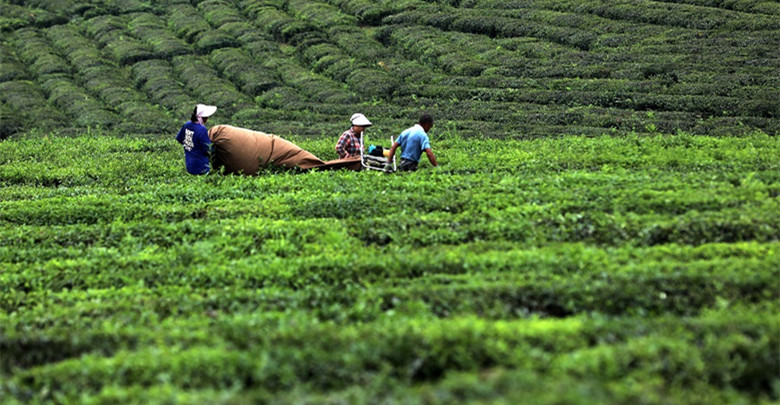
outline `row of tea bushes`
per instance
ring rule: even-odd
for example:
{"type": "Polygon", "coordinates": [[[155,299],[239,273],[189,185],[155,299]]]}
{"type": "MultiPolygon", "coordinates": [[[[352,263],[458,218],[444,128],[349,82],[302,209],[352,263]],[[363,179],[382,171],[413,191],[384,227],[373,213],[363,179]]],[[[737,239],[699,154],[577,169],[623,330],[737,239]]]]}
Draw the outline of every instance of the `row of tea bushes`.
{"type": "Polygon", "coordinates": [[[54,15],[65,22],[77,18],[90,18],[102,15],[116,15],[137,12],[148,12],[153,10],[154,6],[148,2],[141,0],[119,0],[108,2],[96,0],[62,0],[55,3],[44,0],[33,0],[29,1],[24,1],[25,6],[41,8],[54,15]]]}
{"type": "Polygon", "coordinates": [[[4,138],[32,127],[53,130],[67,125],[68,121],[62,112],[48,104],[47,97],[41,92],[40,88],[27,81],[9,81],[0,83],[0,98],[7,109],[3,109],[5,118],[8,125],[4,131],[4,138]]]}
{"type": "Polygon", "coordinates": [[[296,92],[304,97],[318,102],[323,101],[327,104],[344,104],[356,102],[354,93],[347,91],[343,85],[316,74],[314,74],[302,67],[295,61],[287,58],[276,56],[272,53],[266,54],[262,58],[264,67],[271,69],[277,74],[281,82],[285,85],[296,89],[296,92]]]}
{"type": "Polygon", "coordinates": [[[245,22],[247,20],[237,7],[236,2],[232,2],[221,0],[206,0],[197,3],[197,9],[203,14],[203,18],[209,23],[211,27],[218,28],[229,24],[245,22]]]}
{"type": "Polygon", "coordinates": [[[18,55],[20,59],[28,68],[33,73],[38,77],[57,74],[68,74],[72,73],[72,68],[65,59],[58,55],[52,48],[51,44],[35,29],[27,29],[14,32],[13,37],[14,45],[18,51],[18,55]]]}
{"type": "Polygon", "coordinates": [[[0,18],[0,32],[7,32],[26,27],[33,27],[44,28],[59,24],[67,23],[67,19],[62,16],[58,15],[46,10],[37,8],[30,8],[12,4],[3,4],[3,12],[0,18]]]}
{"type": "Polygon", "coordinates": [[[280,85],[280,81],[274,70],[266,67],[264,63],[256,58],[257,54],[253,55],[241,48],[224,48],[211,53],[211,61],[223,75],[231,81],[239,85],[242,93],[247,94],[254,97],[265,91],[269,90],[280,85]]]}
{"type": "Polygon", "coordinates": [[[214,50],[237,45],[237,40],[227,32],[212,28],[202,14],[194,7],[188,4],[176,4],[169,7],[167,16],[171,27],[177,36],[194,45],[196,52],[200,54],[208,54],[214,50]]]}
{"type": "Polygon", "coordinates": [[[149,45],[132,36],[127,27],[126,18],[113,16],[102,16],[93,18],[85,23],[87,33],[109,53],[113,56],[113,60],[117,61],[121,65],[130,65],[139,61],[155,58],[157,56],[149,45]]]}
{"type": "MultiPolygon", "coordinates": [[[[166,226],[158,220],[146,226],[132,221],[107,227],[94,226],[50,227],[4,232],[3,239],[26,235],[28,241],[14,243],[15,251],[3,247],[2,258],[7,270],[0,278],[5,292],[1,298],[6,311],[51,316],[36,309],[36,300],[45,300],[47,295],[131,288],[139,284],[149,289],[172,288],[212,290],[210,295],[246,293],[221,300],[199,299],[175,308],[169,300],[148,300],[149,309],[161,317],[174,315],[176,311],[197,312],[211,309],[232,312],[278,311],[286,308],[304,310],[325,320],[347,320],[349,308],[368,301],[377,307],[360,315],[369,321],[405,302],[424,302],[426,312],[443,317],[471,312],[502,319],[532,314],[559,317],[596,312],[617,316],[636,314],[671,314],[692,316],[723,301],[748,304],[777,296],[778,260],[766,242],[704,244],[693,250],[673,243],[649,248],[624,248],[620,251],[579,245],[537,248],[511,248],[509,243],[481,242],[462,243],[457,249],[444,237],[436,247],[366,247],[363,253],[393,258],[370,262],[360,261],[352,254],[329,255],[323,251],[337,248],[338,242],[358,244],[362,241],[343,236],[333,220],[286,221],[295,228],[281,229],[285,224],[275,221],[265,226],[258,220],[221,221],[233,231],[223,237],[213,235],[190,218],[180,226],[166,226]],[[607,264],[610,255],[664,255],[674,248],[681,254],[700,254],[722,250],[735,256],[688,259],[632,259],[627,263],[607,264]],[[172,231],[188,228],[208,238],[192,248],[172,231]],[[49,235],[62,234],[62,240],[39,247],[31,246],[32,241],[49,235]],[[153,243],[153,249],[134,245],[141,238],[153,243]],[[68,237],[81,244],[62,248],[68,237]],[[70,235],[86,228],[87,236],[70,235]]],[[[121,317],[120,304],[105,296],[105,306],[88,304],[91,313],[121,317]]]]}
{"type": "Polygon", "coordinates": [[[563,27],[544,22],[517,19],[500,12],[474,11],[466,9],[450,10],[442,10],[434,7],[430,9],[425,8],[404,12],[385,18],[384,22],[390,24],[432,26],[436,28],[503,38],[522,37],[530,37],[541,38],[565,46],[584,51],[591,50],[598,38],[596,34],[586,30],[568,27],[563,27]]]}
{"type": "MultiPolygon", "coordinates": [[[[113,106],[115,110],[124,116],[133,118],[129,130],[147,133],[153,133],[170,129],[169,118],[165,112],[157,108],[150,106],[145,95],[128,86],[129,76],[127,72],[117,67],[113,63],[102,57],[101,51],[96,48],[90,41],[74,28],[69,26],[56,26],[47,31],[47,35],[55,46],[59,48],[74,66],[86,89],[97,96],[107,105],[113,106]]],[[[118,124],[119,129],[127,128],[124,122],[118,124]]]]}
{"type": "MultiPolygon", "coordinates": [[[[472,194],[463,193],[470,185],[493,184],[479,175],[476,180],[459,180],[464,183],[456,188],[445,175],[431,177],[432,186],[447,187],[446,198],[436,198],[436,193],[408,196],[386,192],[387,204],[377,208],[367,203],[368,196],[345,199],[324,197],[331,191],[316,189],[317,177],[296,176],[266,180],[281,184],[286,181],[302,189],[312,189],[310,195],[268,196],[254,199],[244,207],[217,210],[210,214],[215,219],[231,219],[249,209],[303,219],[324,218],[363,221],[373,219],[372,214],[400,217],[403,213],[402,201],[406,198],[410,207],[442,214],[427,221],[431,228],[445,227],[440,234],[466,242],[474,240],[480,227],[496,221],[504,226],[517,228],[515,233],[494,232],[491,240],[512,242],[570,240],[604,243],[628,242],[639,245],[665,243],[657,235],[666,234],[669,242],[686,243],[750,240],[770,241],[773,237],[771,216],[777,192],[772,156],[773,138],[754,136],[721,141],[682,136],[668,142],[662,138],[638,141],[642,151],[629,140],[614,140],[608,137],[598,138],[598,147],[584,138],[553,142],[535,141],[503,141],[502,149],[494,149],[493,142],[476,139],[465,141],[451,135],[439,140],[443,158],[452,162],[446,173],[462,176],[472,173],[511,172],[535,173],[544,178],[496,184],[502,193],[472,194]],[[543,210],[531,210],[521,214],[501,209],[511,201],[557,201],[567,195],[568,204],[543,210]],[[679,172],[694,170],[709,180],[700,184],[697,177],[680,177],[679,172]],[[482,204],[495,221],[468,214],[473,209],[483,209],[482,204]],[[742,178],[732,173],[749,166],[758,173],[742,178]],[[583,172],[561,177],[558,172],[576,170],[583,172]],[[619,175],[624,170],[638,171],[635,176],[619,175]],[[555,186],[545,185],[548,177],[555,177],[555,186]],[[616,179],[622,180],[620,190],[613,190],[616,179]],[[493,161],[487,158],[492,155],[506,158],[493,161]]],[[[1,219],[16,224],[58,225],[103,223],[117,217],[140,220],[153,214],[142,208],[145,202],[117,195],[113,207],[101,205],[98,198],[73,205],[74,197],[66,193],[57,197],[57,208],[47,213],[42,209],[46,204],[9,198],[1,219]]],[[[73,149],[76,156],[57,162],[6,160],[5,183],[31,186],[64,185],[70,188],[91,184],[94,175],[83,167],[70,167],[66,163],[89,149],[73,149]]],[[[172,215],[179,219],[197,216],[199,204],[212,203],[215,195],[204,185],[202,190],[189,190],[194,200],[159,210],[161,218],[172,215]],[[196,199],[203,193],[208,199],[196,199]]],[[[101,164],[122,184],[134,180],[132,175],[122,171],[129,164],[122,160],[102,160],[101,164]]],[[[397,218],[385,230],[402,230],[410,225],[422,230],[425,226],[397,218]]],[[[332,139],[323,139],[308,149],[315,151],[332,149],[332,139]]],[[[171,148],[169,156],[160,158],[162,162],[177,160],[171,148]]],[[[167,167],[165,172],[159,176],[171,176],[176,167],[167,167]]],[[[58,150],[48,147],[50,154],[58,150]]]]}
{"type": "Polygon", "coordinates": [[[132,16],[127,24],[129,31],[149,45],[157,56],[168,59],[178,55],[188,54],[192,52],[192,47],[184,40],[180,38],[170,31],[164,19],[156,15],[149,13],[140,13],[132,16]]]}
{"type": "MultiPolygon", "coordinates": [[[[180,146],[168,138],[90,136],[10,139],[0,148],[0,314],[0,394],[12,401],[96,401],[123,398],[130,402],[171,396],[196,400],[301,399],[339,398],[346,390],[361,398],[405,398],[432,390],[461,398],[512,398],[518,374],[535,383],[553,377],[592,389],[578,397],[662,403],[706,394],[708,403],[772,403],[777,377],[764,371],[778,367],[777,305],[779,276],[776,138],[759,133],[742,137],[674,135],[517,140],[465,139],[445,125],[431,138],[442,167],[407,174],[360,172],[265,173],[254,177],[213,174],[205,177],[185,176],[180,146]],[[480,390],[451,386],[492,373],[509,373],[501,384],[488,378],[480,390]]],[[[319,155],[332,151],[334,137],[290,139],[319,155]]],[[[349,107],[320,105],[322,117],[347,111],[349,107]]],[[[379,103],[373,113],[406,114],[379,103]]],[[[559,387],[555,399],[575,394],[559,387]]],[[[257,114],[282,114],[269,108],[257,114]]]]}
{"type": "Polygon", "coordinates": [[[183,119],[188,119],[194,105],[199,102],[194,97],[183,85],[180,81],[171,63],[166,60],[148,60],[134,64],[131,69],[133,79],[135,86],[144,91],[154,103],[159,105],[174,113],[174,116],[183,119]]]}
{"type": "MultiPolygon", "coordinates": [[[[406,387],[422,382],[435,383],[452,376],[453,371],[474,372],[495,367],[527,371],[539,376],[554,373],[601,386],[603,380],[619,383],[625,375],[644,379],[653,378],[662,387],[681,393],[693,388],[711,393],[714,387],[728,387],[723,394],[736,399],[743,395],[754,401],[765,397],[773,381],[763,370],[774,368],[777,343],[773,309],[758,310],[737,305],[686,321],[682,326],[676,317],[625,317],[617,321],[596,315],[573,317],[561,320],[529,319],[494,321],[472,317],[437,319],[420,312],[420,303],[406,302],[406,307],[385,312],[378,320],[350,324],[317,321],[301,312],[293,316],[280,311],[265,311],[262,317],[208,310],[189,317],[185,323],[173,317],[159,318],[147,311],[150,304],[128,294],[119,295],[110,291],[94,290],[81,298],[96,301],[118,296],[120,309],[135,305],[135,316],[107,320],[101,325],[76,325],[81,332],[67,341],[56,327],[24,342],[13,338],[4,341],[5,346],[28,357],[13,359],[30,366],[4,385],[9,394],[21,399],[47,399],[51,392],[71,398],[98,393],[105,389],[157,384],[162,373],[173,387],[241,391],[254,388],[277,394],[297,389],[334,392],[364,381],[373,381],[372,370],[379,367],[387,370],[384,383],[406,387]],[[34,355],[45,355],[56,363],[44,363],[34,355]]],[[[156,291],[162,301],[181,300],[187,310],[189,301],[200,296],[193,290],[169,289],[156,291]]],[[[150,294],[142,288],[133,289],[135,297],[150,294]]],[[[65,309],[60,316],[73,317],[65,309]]],[[[235,300],[240,293],[224,301],[235,300]]],[[[652,391],[660,387],[645,387],[652,391]]]]}
{"type": "Polygon", "coordinates": [[[668,2],[694,5],[708,7],[720,7],[731,10],[754,13],[760,13],[770,15],[776,15],[780,14],[780,5],[775,2],[771,1],[734,0],[668,0],[668,2]]]}
{"type": "Polygon", "coordinates": [[[346,13],[357,18],[361,24],[374,25],[380,25],[384,17],[392,14],[395,10],[391,8],[394,3],[398,7],[408,6],[409,1],[388,2],[384,1],[358,0],[329,0],[327,3],[338,7],[346,13]]]}
{"type": "Polygon", "coordinates": [[[188,55],[183,55],[173,58],[174,70],[180,78],[184,80],[185,88],[192,94],[203,100],[208,100],[221,108],[229,115],[252,104],[251,98],[245,94],[240,92],[234,83],[220,76],[205,57],[196,57],[188,55]]]}
{"type": "MultiPolygon", "coordinates": [[[[305,259],[298,256],[278,257],[268,270],[252,269],[250,261],[233,259],[208,271],[206,252],[179,252],[172,248],[121,253],[125,249],[106,248],[83,253],[83,259],[40,260],[45,280],[36,281],[14,263],[2,277],[3,284],[17,288],[3,290],[2,299],[8,339],[1,342],[5,353],[1,370],[52,363],[99,347],[110,351],[112,342],[101,342],[103,334],[87,334],[83,348],[76,341],[67,352],[56,353],[55,346],[38,353],[19,350],[24,343],[45,345],[46,340],[63,341],[63,329],[87,330],[96,318],[116,326],[176,319],[181,314],[200,314],[213,311],[225,316],[250,315],[289,310],[301,311],[321,321],[347,324],[356,321],[373,322],[393,313],[446,319],[475,313],[489,320],[525,319],[530,315],[558,318],[596,314],[615,317],[648,316],[699,316],[714,308],[765,303],[763,307],[772,307],[771,297],[777,297],[777,258],[771,245],[747,243],[734,245],[716,244],[693,248],[674,245],[639,249],[602,249],[572,245],[507,251],[507,245],[472,244],[415,251],[419,257],[396,264],[384,262],[371,266],[364,262],[351,271],[337,262],[348,257],[305,259]],[[94,261],[104,258],[110,265],[102,275],[94,261]],[[86,265],[85,274],[78,276],[75,265],[86,265]],[[606,264],[614,254],[621,262],[606,264]],[[652,258],[636,259],[638,254],[648,254],[652,258]],[[79,317],[87,312],[93,319],[79,317]],[[178,261],[171,253],[181,253],[178,261]],[[298,262],[301,268],[288,268],[298,262]]],[[[254,255],[256,261],[274,262],[272,250],[280,247],[278,239],[267,239],[254,255]]],[[[383,253],[396,257],[401,251],[368,249],[370,253],[383,253]]],[[[138,232],[139,225],[124,225],[138,232]]],[[[122,242],[126,244],[132,240],[127,235],[122,242]]]]}
{"type": "MultiPolygon", "coordinates": [[[[768,15],[740,13],[718,8],[722,4],[691,5],[680,2],[665,2],[661,4],[651,1],[606,1],[602,0],[585,2],[573,1],[534,0],[521,5],[511,2],[504,2],[493,0],[478,0],[474,6],[478,8],[510,10],[516,8],[524,9],[530,6],[564,12],[571,12],[591,14],[608,19],[646,24],[679,27],[690,29],[711,30],[721,29],[739,31],[775,30],[780,28],[780,22],[768,15]]],[[[722,2],[735,4],[742,3],[742,7],[737,6],[737,10],[746,12],[744,5],[755,2],[722,2]]],[[[780,8],[775,7],[773,12],[780,12],[780,8]]]]}
{"type": "Polygon", "coordinates": [[[12,47],[2,43],[0,43],[0,83],[17,80],[26,80],[30,78],[30,76],[27,72],[22,62],[19,61],[12,52],[12,47]]]}
{"type": "Polygon", "coordinates": [[[382,50],[382,44],[358,31],[335,29],[326,34],[323,33],[300,43],[295,47],[299,57],[316,72],[337,82],[343,83],[372,99],[390,100],[399,95],[398,91],[401,83],[391,69],[393,58],[382,50]],[[328,36],[332,41],[324,40],[328,36]]]}
{"type": "MultiPolygon", "coordinates": [[[[522,92],[512,88],[501,89],[451,86],[424,86],[418,94],[433,97],[442,97],[449,99],[528,103],[557,106],[587,106],[592,105],[607,108],[618,108],[628,111],[647,111],[696,113],[702,116],[725,116],[752,117],[769,119],[780,116],[780,107],[769,98],[747,101],[734,97],[662,94],[645,93],[626,90],[613,92],[609,91],[579,91],[571,89],[557,90],[531,90],[522,92]]],[[[766,120],[768,125],[772,120],[766,120]]]]}
{"type": "MultiPolygon", "coordinates": [[[[762,30],[695,29],[638,22],[627,17],[606,17],[594,12],[606,3],[592,1],[577,8],[573,2],[409,1],[400,2],[252,0],[230,2],[221,0],[187,2],[174,0],[145,6],[134,0],[101,5],[84,1],[80,12],[61,12],[73,19],[44,31],[30,26],[15,30],[1,44],[9,55],[0,61],[2,81],[29,80],[48,101],[35,111],[57,110],[66,124],[121,128],[123,132],[171,131],[196,101],[222,106],[219,121],[271,132],[316,135],[338,130],[331,124],[354,112],[381,111],[380,118],[412,120],[426,108],[468,136],[486,134],[499,137],[534,137],[569,133],[584,134],[685,131],[717,135],[748,133],[758,128],[770,134],[777,131],[776,74],[772,56],[777,42],[771,25],[762,30]],[[51,86],[64,80],[82,88],[96,112],[61,110],[63,102],[50,99],[51,86]],[[322,127],[305,116],[316,108],[322,127]],[[474,117],[504,117],[499,124],[474,117]],[[308,125],[291,124],[303,115],[308,125]],[[183,68],[185,60],[203,66],[183,68]],[[265,121],[259,110],[276,119],[265,121]],[[328,115],[323,111],[354,111],[328,115]]],[[[25,130],[54,128],[49,119],[31,111],[11,126],[25,130]]],[[[717,18],[733,15],[744,22],[755,16],[729,10],[727,5],[710,11],[717,18]]],[[[4,102],[17,112],[22,103],[8,100],[27,97],[10,93],[4,102]]],[[[703,7],[682,6],[681,11],[703,7]]],[[[51,11],[47,5],[29,4],[51,11]]]]}
{"type": "MultiPolygon", "coordinates": [[[[86,127],[95,127],[110,128],[119,123],[119,116],[114,109],[100,100],[97,94],[92,94],[84,89],[81,84],[72,80],[72,72],[76,69],[55,50],[52,42],[36,30],[16,31],[15,42],[21,50],[20,56],[22,61],[29,66],[36,73],[38,84],[48,100],[40,103],[39,108],[49,104],[55,106],[62,111],[79,125],[86,127]]],[[[99,55],[93,46],[94,53],[86,52],[86,58],[99,55]]],[[[84,55],[74,53],[74,61],[81,61],[84,55]]],[[[39,116],[29,116],[32,126],[39,116]]],[[[97,64],[103,59],[99,58],[90,62],[97,64]]],[[[51,32],[62,32],[52,27],[51,32]]],[[[125,91],[124,85],[120,91],[125,91]]],[[[55,129],[50,126],[46,129],[55,129]]]]}
{"type": "MultiPolygon", "coordinates": [[[[692,64],[702,64],[718,70],[723,67],[710,62],[714,62],[725,56],[732,56],[736,58],[743,58],[747,55],[771,55],[777,41],[770,35],[763,39],[755,39],[748,32],[724,37],[715,33],[697,34],[691,30],[678,29],[665,32],[652,25],[646,26],[627,25],[623,28],[625,40],[621,44],[594,42],[592,51],[586,55],[569,50],[569,58],[576,55],[579,57],[588,56],[614,59],[618,61],[646,57],[662,58],[667,61],[672,54],[679,53],[691,60],[692,64]],[[680,45],[670,46],[670,37],[679,39],[690,46],[692,37],[696,37],[694,49],[681,49],[680,45]],[[659,38],[661,42],[654,48],[649,48],[656,52],[642,52],[646,46],[654,45],[652,38],[659,38]],[[704,44],[712,48],[710,52],[701,52],[704,44]],[[644,44],[640,47],[635,46],[640,40],[644,44]]],[[[502,36],[500,33],[492,32],[490,26],[502,27],[506,25],[506,20],[513,17],[492,16],[500,12],[479,11],[427,10],[423,9],[400,14],[386,20],[388,24],[410,25],[419,28],[432,26],[442,30],[478,34],[490,37],[502,36]],[[483,28],[475,21],[482,21],[483,28]]],[[[605,40],[615,41],[616,24],[609,19],[588,25],[582,29],[592,31],[594,25],[604,27],[602,36],[606,36],[605,40]]],[[[521,34],[507,34],[506,37],[540,37],[539,35],[521,34]]],[[[558,26],[557,19],[543,22],[552,26],[558,26]]],[[[675,65],[686,60],[675,60],[675,65]]],[[[724,67],[731,68],[730,64],[724,67]]]]}
{"type": "Polygon", "coordinates": [[[295,0],[290,0],[287,4],[286,10],[294,17],[321,30],[325,30],[331,27],[338,26],[348,26],[357,25],[358,21],[356,17],[342,13],[338,7],[317,1],[295,0]]]}

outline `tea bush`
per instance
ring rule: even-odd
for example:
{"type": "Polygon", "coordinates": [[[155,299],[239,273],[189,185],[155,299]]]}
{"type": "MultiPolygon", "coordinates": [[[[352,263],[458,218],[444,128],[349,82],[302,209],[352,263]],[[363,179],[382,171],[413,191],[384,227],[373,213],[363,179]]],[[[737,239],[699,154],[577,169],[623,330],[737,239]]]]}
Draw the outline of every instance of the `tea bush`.
{"type": "Polygon", "coordinates": [[[174,34],[189,43],[195,42],[197,36],[212,29],[203,16],[192,6],[188,4],[174,4],[169,6],[167,12],[169,24],[174,34]]]}
{"type": "Polygon", "coordinates": [[[204,57],[197,57],[186,55],[174,57],[173,61],[174,71],[180,76],[186,78],[186,88],[195,96],[212,100],[226,111],[227,115],[244,107],[249,106],[251,102],[249,97],[238,90],[234,84],[226,79],[221,78],[217,72],[204,57]]]}
{"type": "Polygon", "coordinates": [[[351,16],[342,13],[339,8],[325,3],[313,1],[290,0],[287,4],[287,8],[291,15],[320,29],[325,29],[336,26],[347,26],[356,25],[357,19],[351,16]]]}
{"type": "Polygon", "coordinates": [[[238,9],[229,2],[221,0],[208,0],[197,3],[197,7],[199,11],[203,12],[205,18],[212,27],[219,28],[227,24],[246,21],[239,9],[238,9]]]}
{"type": "Polygon", "coordinates": [[[778,146],[777,4],[750,0],[606,1],[365,0],[43,1],[5,1],[0,8],[0,371],[0,402],[17,403],[325,403],[775,403],[780,397],[778,323],[778,146]],[[368,143],[384,146],[427,111],[437,120],[430,138],[441,167],[434,169],[424,160],[416,173],[267,171],[252,177],[227,175],[187,176],[174,135],[198,102],[219,106],[209,125],[229,124],[281,135],[325,160],[337,158],[332,145],[358,111],[375,123],[366,133],[368,143]]]}
{"type": "Polygon", "coordinates": [[[232,81],[241,85],[241,92],[254,96],[279,85],[279,82],[272,70],[263,68],[261,63],[252,59],[250,55],[242,50],[237,48],[225,48],[212,53],[212,61],[222,73],[232,81]]]}
{"type": "MultiPolygon", "coordinates": [[[[93,65],[114,64],[135,72],[134,65],[153,59],[177,65],[194,52],[217,68],[217,75],[197,76],[237,90],[224,94],[210,86],[198,85],[188,96],[206,104],[222,104],[224,117],[239,124],[241,110],[273,107],[275,116],[288,116],[267,124],[272,131],[317,135],[324,132],[289,123],[309,109],[307,104],[271,102],[264,92],[281,85],[292,89],[285,99],[353,106],[385,104],[391,109],[432,108],[444,119],[454,123],[462,133],[525,138],[572,133],[587,135],[641,131],[650,133],[683,131],[713,135],[744,134],[759,129],[772,135],[777,131],[775,102],[777,87],[773,55],[778,43],[770,6],[751,2],[674,2],[661,7],[653,3],[555,2],[436,1],[372,2],[211,1],[146,3],[134,0],[108,4],[73,0],[56,7],[42,1],[8,8],[8,19],[22,21],[8,26],[9,39],[2,42],[11,58],[2,64],[4,80],[30,80],[40,93],[51,75],[66,76],[72,83],[84,84],[82,69],[93,65]],[[486,111],[503,110],[506,102],[518,103],[519,117],[544,117],[527,121],[516,119],[511,127],[462,117],[487,115],[486,111]],[[301,75],[277,83],[280,72],[257,68],[268,59],[280,59],[301,75]],[[238,50],[256,60],[251,64],[244,57],[216,66],[215,57],[238,50]],[[561,107],[586,109],[586,116],[560,114],[561,107]],[[312,78],[311,72],[319,74],[317,87],[293,85],[312,78]],[[648,109],[657,114],[654,122],[641,122],[648,109]],[[463,104],[463,108],[441,108],[442,102],[463,104]],[[473,98],[485,102],[478,107],[462,103],[473,98]]],[[[140,104],[160,105],[168,115],[181,117],[192,105],[171,84],[172,97],[153,89],[135,88],[146,98],[130,108],[118,109],[113,127],[132,130],[130,114],[149,109],[140,104]]],[[[74,133],[101,119],[78,120],[65,110],[64,132],[74,133]]],[[[22,132],[51,128],[37,108],[25,122],[22,132]]],[[[186,84],[192,80],[181,66],[169,79],[186,84]]],[[[87,91],[89,97],[104,99],[95,86],[87,91]]],[[[139,129],[140,133],[164,127],[158,124],[139,129]]],[[[327,121],[340,119],[332,114],[327,121]]]]}
{"type": "MultiPolygon", "coordinates": [[[[757,133],[741,137],[700,137],[682,133],[674,135],[517,140],[465,139],[444,124],[432,139],[442,167],[404,174],[337,172],[265,173],[252,177],[213,174],[203,177],[184,176],[180,146],[170,139],[106,136],[23,138],[5,140],[0,151],[0,263],[1,375],[0,393],[17,401],[187,398],[196,401],[262,399],[294,402],[349,397],[359,401],[421,398],[434,391],[448,398],[505,399],[517,397],[516,384],[555,386],[555,391],[523,391],[542,402],[565,398],[624,400],[642,397],[645,402],[689,401],[694,392],[715,403],[775,401],[777,378],[764,371],[778,367],[777,293],[780,289],[778,247],[776,138],[757,133]],[[586,395],[571,387],[589,387],[586,395]],[[553,384],[563,378],[570,387],[553,384]]],[[[324,157],[332,152],[332,139],[291,138],[324,157]]]]}
{"type": "Polygon", "coordinates": [[[167,58],[171,58],[175,56],[189,53],[193,50],[186,42],[167,29],[165,20],[158,16],[150,13],[140,13],[132,16],[128,23],[128,27],[133,34],[150,46],[159,57],[167,58]]]}

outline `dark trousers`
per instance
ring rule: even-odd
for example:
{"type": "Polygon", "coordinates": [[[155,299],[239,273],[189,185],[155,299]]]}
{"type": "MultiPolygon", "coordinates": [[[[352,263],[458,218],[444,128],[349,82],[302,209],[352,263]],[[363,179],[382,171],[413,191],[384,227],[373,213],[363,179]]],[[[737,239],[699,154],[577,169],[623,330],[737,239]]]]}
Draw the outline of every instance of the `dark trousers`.
{"type": "Polygon", "coordinates": [[[413,161],[405,159],[401,159],[399,167],[400,172],[401,171],[416,171],[418,167],[418,162],[413,161]]]}

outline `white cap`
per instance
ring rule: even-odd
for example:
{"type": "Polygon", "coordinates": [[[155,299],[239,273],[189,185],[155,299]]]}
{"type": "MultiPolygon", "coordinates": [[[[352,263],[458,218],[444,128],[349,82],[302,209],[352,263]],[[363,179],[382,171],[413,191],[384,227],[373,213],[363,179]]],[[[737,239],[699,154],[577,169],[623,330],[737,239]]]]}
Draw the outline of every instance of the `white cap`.
{"type": "Polygon", "coordinates": [[[211,106],[202,104],[198,104],[196,107],[196,116],[206,118],[206,117],[210,117],[212,115],[216,112],[217,108],[216,106],[211,106]]]}
{"type": "Polygon", "coordinates": [[[352,115],[351,120],[352,125],[356,126],[360,126],[367,127],[372,125],[372,124],[363,114],[357,113],[352,115]]]}

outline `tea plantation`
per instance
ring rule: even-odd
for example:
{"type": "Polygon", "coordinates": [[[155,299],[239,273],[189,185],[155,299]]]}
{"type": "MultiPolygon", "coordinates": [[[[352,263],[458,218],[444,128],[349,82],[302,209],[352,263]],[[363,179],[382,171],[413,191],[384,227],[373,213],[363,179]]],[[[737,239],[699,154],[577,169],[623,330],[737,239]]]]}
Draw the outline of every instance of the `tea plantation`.
{"type": "Polygon", "coordinates": [[[780,120],[780,2],[751,0],[605,1],[385,0],[0,1],[0,303],[0,403],[243,403],[767,404],[780,402],[780,120]],[[333,147],[353,112],[362,112],[376,124],[367,131],[371,143],[385,144],[427,111],[437,119],[430,136],[440,167],[423,162],[416,173],[265,171],[254,177],[228,175],[188,176],[174,134],[199,102],[220,107],[208,125],[228,124],[279,134],[324,159],[336,159],[333,147]]]}

